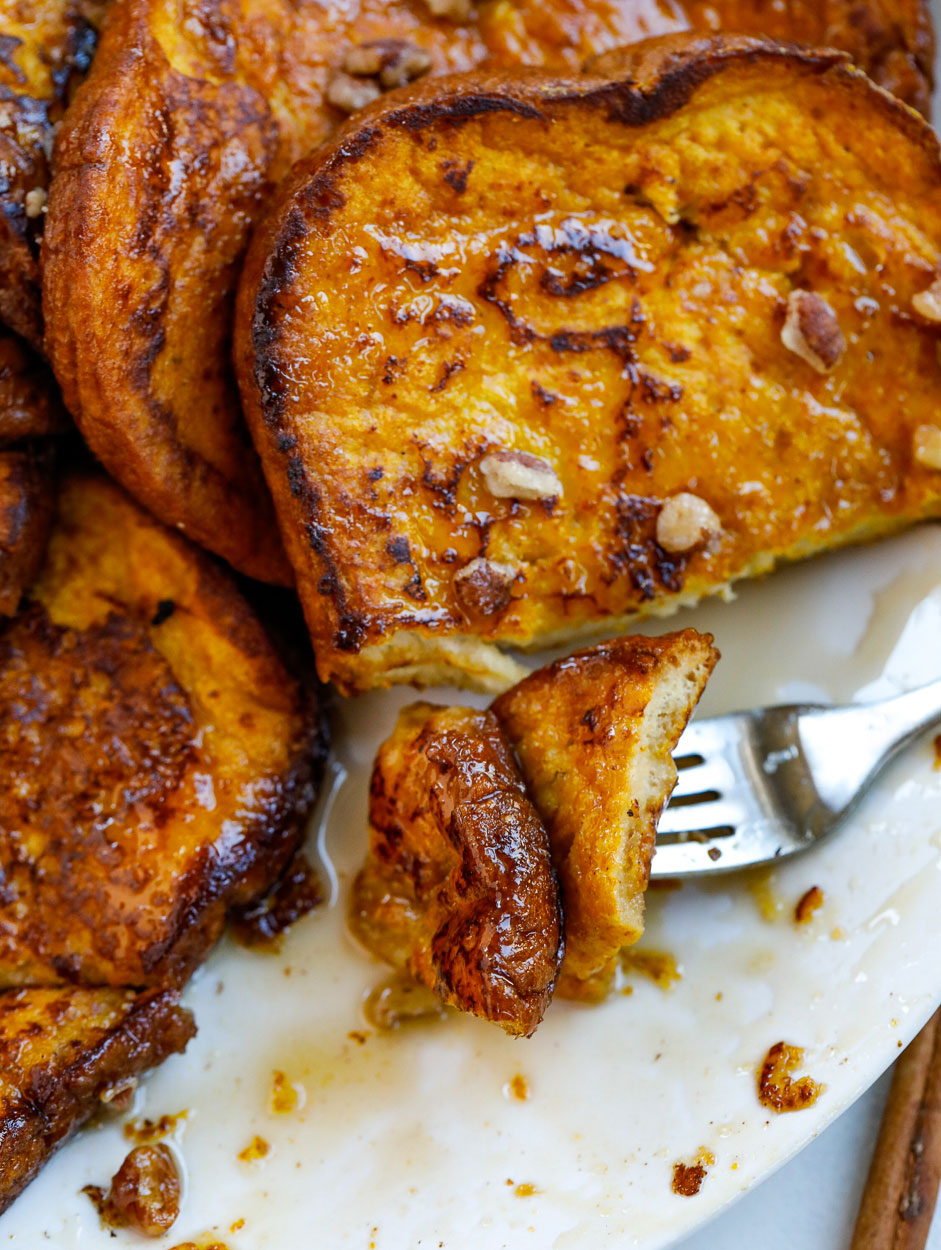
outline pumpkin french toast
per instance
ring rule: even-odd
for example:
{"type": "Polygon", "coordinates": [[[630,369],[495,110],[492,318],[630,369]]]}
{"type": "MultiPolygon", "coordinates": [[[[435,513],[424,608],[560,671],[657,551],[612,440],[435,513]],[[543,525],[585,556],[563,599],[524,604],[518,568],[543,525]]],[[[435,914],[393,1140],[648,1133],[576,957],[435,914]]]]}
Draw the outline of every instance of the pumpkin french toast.
{"type": "Polygon", "coordinates": [[[233,585],[201,552],[156,522],[102,477],[74,474],[64,481],[44,567],[17,615],[0,627],[0,771],[6,780],[0,800],[0,986],[180,986],[220,936],[228,909],[260,897],[278,880],[298,846],[323,763],[324,743],[316,701],[286,670],[257,619],[233,585]]]}
{"type": "Polygon", "coordinates": [[[748,37],[686,36],[653,40],[597,61],[592,75],[465,75],[419,85],[371,107],[299,167],[249,253],[240,298],[236,349],[244,402],[265,465],[323,676],[348,691],[404,681],[457,683],[499,692],[519,674],[505,648],[546,646],[650,612],[666,612],[794,559],[888,533],[941,512],[938,412],[941,405],[941,165],[937,138],[924,122],[831,51],[805,51],[748,37]]]}
{"type": "MultiPolygon", "coordinates": [[[[528,64],[568,73],[594,54],[686,26],[757,30],[802,42],[837,42],[921,107],[927,99],[932,43],[921,0],[834,0],[773,5],[760,0],[702,0],[662,7],[626,0],[358,0],[338,8],[310,0],[120,0],[114,4],[92,69],[58,133],[43,249],[46,343],[69,408],[90,445],[111,473],[155,514],[252,576],[277,583],[291,580],[257,461],[245,432],[230,366],[232,299],[252,226],[267,215],[274,188],[295,162],[329,138],[346,116],[383,93],[421,77],[486,66],[503,73],[528,64]]],[[[457,187],[465,168],[456,162],[445,172],[457,187]]]]}

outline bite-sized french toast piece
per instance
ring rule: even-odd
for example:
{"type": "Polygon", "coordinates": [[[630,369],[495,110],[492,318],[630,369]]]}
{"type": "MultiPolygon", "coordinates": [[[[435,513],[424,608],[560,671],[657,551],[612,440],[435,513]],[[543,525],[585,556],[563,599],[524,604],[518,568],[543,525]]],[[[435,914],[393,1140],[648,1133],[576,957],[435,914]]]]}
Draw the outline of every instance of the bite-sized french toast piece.
{"type": "Polygon", "coordinates": [[[418,703],[403,709],[394,732],[377,754],[370,787],[370,845],[366,864],[355,880],[351,902],[352,931],[369,949],[435,991],[443,1002],[497,1023],[512,1035],[530,1035],[538,1025],[551,998],[563,951],[562,916],[546,831],[526,793],[514,755],[492,713],[418,703]]]}
{"type": "Polygon", "coordinates": [[[937,138],[919,118],[831,52],[801,50],[747,37],[686,35],[626,48],[605,77],[466,75],[419,85],[371,108],[297,170],[249,252],[241,293],[236,347],[244,402],[266,468],[323,676],[348,691],[400,681],[451,681],[499,691],[515,670],[498,645],[540,646],[689,602],[790,559],[881,535],[941,511],[941,469],[925,435],[940,426],[941,162],[937,138]]]}
{"type": "MultiPolygon", "coordinates": [[[[92,70],[59,132],[44,244],[44,296],[48,348],[69,407],[90,445],[112,474],[155,513],[252,576],[271,582],[291,579],[255,456],[245,435],[230,367],[232,298],[252,225],[266,214],[273,185],[363,103],[416,78],[487,64],[506,69],[522,64],[574,70],[590,55],[686,26],[742,25],[806,42],[846,40],[865,65],[923,104],[930,75],[931,39],[922,0],[830,0],[819,6],[804,0],[776,7],[761,0],[690,0],[689,9],[623,0],[354,0],[337,9],[312,0],[123,0],[115,5],[92,70]]],[[[466,167],[454,161],[441,171],[457,196],[466,178],[466,167]]]]}
{"type": "Polygon", "coordinates": [[[130,1086],[139,1075],[184,1049],[196,1030],[189,1012],[180,1008],[176,991],[64,988],[6,990],[0,994],[0,1212],[4,1211],[58,1147],[115,1093],[130,1086]]]}
{"type": "Polygon", "coordinates": [[[36,576],[41,566],[54,511],[54,477],[52,456],[49,450],[33,444],[27,444],[15,449],[0,450],[0,618],[12,615],[17,610],[24,590],[36,576]]]}
{"type": "Polygon", "coordinates": [[[38,257],[50,175],[54,134],[69,98],[91,62],[106,0],[0,0],[0,208],[0,319],[39,349],[42,344],[41,300],[38,257]]]}
{"type": "Polygon", "coordinates": [[[220,935],[227,909],[259,897],[279,878],[300,840],[323,762],[324,743],[316,701],[285,669],[257,619],[227,577],[202,553],[148,516],[104,477],[73,475],[62,487],[45,565],[19,614],[0,628],[0,868],[0,986],[78,983],[140,986],[181,984],[220,935]]]}
{"type": "Polygon", "coordinates": [[[531,798],[546,826],[562,890],[566,944],[558,992],[584,998],[586,984],[602,985],[613,969],[618,952],[643,934],[644,900],[660,814],[676,782],[673,750],[699,698],[718,657],[710,636],[689,629],[659,637],[624,637],[575,654],[540,669],[500,696],[491,707],[516,753],[531,798]]]}

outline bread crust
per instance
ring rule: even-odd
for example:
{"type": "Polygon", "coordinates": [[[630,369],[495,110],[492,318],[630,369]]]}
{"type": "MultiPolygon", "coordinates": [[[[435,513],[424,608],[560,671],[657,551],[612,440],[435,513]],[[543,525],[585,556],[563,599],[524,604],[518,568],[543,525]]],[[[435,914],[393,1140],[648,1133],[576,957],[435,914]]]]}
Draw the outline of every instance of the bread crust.
{"type": "Polygon", "coordinates": [[[885,533],[941,510],[941,478],[912,462],[912,430],[934,420],[941,394],[935,327],[912,313],[911,298],[932,283],[941,255],[941,168],[937,139],[916,114],[870,84],[836,52],[803,50],[746,37],[673,36],[611,54],[607,77],[477,74],[420,84],[368,109],[300,166],[249,252],[239,300],[236,354],[244,405],[265,465],[323,675],[349,691],[399,680],[450,680],[494,690],[509,684],[505,660],[492,645],[547,646],[600,627],[612,632],[636,614],[667,611],[792,558],[885,533]],[[819,294],[842,328],[845,354],[822,375],[780,341],[790,293],[802,287],[819,294]],[[560,497],[541,501],[495,498],[478,465],[500,448],[539,456],[564,485],[560,497]],[[692,494],[721,525],[685,552],[657,540],[665,502],[692,494]],[[506,587],[489,613],[461,592],[462,571],[483,558],[506,587]],[[455,167],[469,172],[461,194],[446,179],[455,167]]]}
{"type": "Polygon", "coordinates": [[[316,698],[286,671],[259,623],[230,581],[202,553],[154,521],[103,477],[72,475],[65,481],[43,571],[18,615],[0,630],[0,770],[9,783],[0,796],[0,863],[5,887],[0,903],[0,986],[59,984],[181,986],[220,935],[228,908],[257,899],[279,878],[299,844],[321,773],[326,744],[316,698]]]}
{"type": "Polygon", "coordinates": [[[71,988],[7,990],[0,994],[0,1212],[4,1211],[50,1157],[102,1104],[102,1096],[119,1083],[126,1083],[185,1047],[195,1031],[191,1014],[179,1007],[177,992],[71,988]]]}

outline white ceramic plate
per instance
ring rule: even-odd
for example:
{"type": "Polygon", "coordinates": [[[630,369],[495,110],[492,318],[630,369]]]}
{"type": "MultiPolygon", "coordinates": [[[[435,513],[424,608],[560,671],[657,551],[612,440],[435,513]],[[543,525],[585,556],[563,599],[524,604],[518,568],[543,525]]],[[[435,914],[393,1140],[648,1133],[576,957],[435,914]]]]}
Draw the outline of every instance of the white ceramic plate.
{"type": "MultiPolygon", "coordinates": [[[[172,1136],[186,1174],[185,1205],[173,1231],[156,1246],[219,1241],[234,1250],[453,1248],[592,1250],[608,1245],[654,1250],[688,1233],[799,1150],[873,1081],[914,1035],[941,997],[941,777],[928,739],[893,766],[847,828],[827,843],[757,882],[737,878],[650,897],[646,948],[675,954],[683,976],[668,992],[641,978],[597,1008],[555,1002],[533,1040],[512,1042],[497,1029],[463,1016],[382,1035],[365,1027],[362,995],[385,974],[345,934],[343,903],[365,845],[366,780],[373,753],[412,692],[395,692],[346,703],[336,738],[343,769],[315,837],[331,874],[332,903],[297,925],[278,956],[252,954],[224,942],[185,994],[200,1027],[185,1056],[172,1058],[145,1084],[134,1115],[187,1112],[172,1136]],[[814,1107],[789,1115],[769,1115],[757,1101],[755,1071],[770,1045],[781,1039],[805,1048],[804,1070],[827,1087],[814,1107]],[[697,1197],[671,1193],[672,1164],[692,1161],[703,1147],[716,1157],[697,1197]],[[300,1097],[297,1111],[275,1115],[270,1099],[274,1071],[284,1072],[300,1097]],[[826,903],[807,927],[793,924],[793,905],[811,884],[822,887],[826,903]],[[256,1135],[268,1142],[268,1155],[251,1163],[237,1157],[256,1135]],[[517,1099],[509,1082],[523,1076],[529,1097],[517,1099]]],[[[804,564],[742,589],[734,604],[705,604],[647,632],[690,624],[714,633],[725,655],[703,701],[702,714],[789,699],[877,697],[941,676],[941,526],[930,525],[890,542],[804,564]]],[[[90,1130],[66,1147],[0,1221],[0,1243],[22,1250],[140,1247],[138,1236],[103,1230],[81,1186],[106,1182],[129,1149],[119,1121],[90,1130]]]]}
{"type": "MultiPolygon", "coordinates": [[[[375,748],[412,692],[400,691],[347,703],[337,738],[347,776],[336,791],[322,835],[335,873],[335,903],[299,923],[278,956],[253,954],[225,943],[186,993],[200,1027],[185,1056],[171,1059],[146,1085],[140,1114],[188,1113],[175,1136],[188,1178],[184,1210],[165,1247],[210,1231],[233,1250],[291,1250],[301,1246],[535,1248],[657,1247],[679,1237],[778,1166],[864,1090],[919,1028],[941,995],[941,779],[930,740],[911,750],[887,775],[845,831],[757,885],[738,878],[650,897],[647,947],[674,953],[683,979],[667,992],[642,978],[594,1009],[556,1001],[533,1040],[513,1042],[493,1027],[463,1016],[384,1035],[365,1029],[361,997],[384,973],[346,937],[342,903],[364,847],[366,779],[375,748]],[[770,1045],[781,1039],[805,1048],[805,1070],[827,1086],[816,1106],[790,1115],[769,1115],[756,1100],[755,1070],[770,1045]],[[716,1156],[698,1196],[681,1199],[670,1192],[673,1162],[691,1161],[703,1146],[716,1156]],[[268,1098],[276,1069],[300,1089],[305,1105],[291,1114],[273,1114],[268,1098]],[[814,883],[824,889],[825,905],[806,928],[793,924],[793,904],[814,883]],[[257,1133],[271,1145],[266,1158],[249,1164],[236,1157],[257,1133]],[[525,1077],[530,1097],[521,1102],[508,1087],[516,1073],[525,1077]]],[[[704,714],[764,701],[885,694],[941,675],[941,526],[930,525],[890,542],[799,566],[744,589],[735,604],[708,604],[675,620],[713,631],[725,653],[704,701],[704,714]]],[[[118,1125],[92,1130],[64,1149],[0,1222],[0,1243],[35,1250],[44,1235],[61,1250],[140,1245],[135,1235],[104,1232],[80,1186],[109,1179],[129,1147],[118,1125]]]]}

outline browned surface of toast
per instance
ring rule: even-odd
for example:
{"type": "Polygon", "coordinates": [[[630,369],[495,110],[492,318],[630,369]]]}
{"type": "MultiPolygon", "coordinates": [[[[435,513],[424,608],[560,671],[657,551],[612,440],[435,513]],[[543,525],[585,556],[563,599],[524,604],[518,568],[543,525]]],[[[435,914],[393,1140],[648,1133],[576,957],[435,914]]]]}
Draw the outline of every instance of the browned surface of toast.
{"type": "Polygon", "coordinates": [[[45,199],[50,179],[53,137],[70,95],[90,64],[106,0],[0,0],[0,207],[0,318],[39,349],[43,343],[38,255],[44,217],[45,199]]]}
{"type": "Polygon", "coordinates": [[[74,476],[65,481],[43,571],[19,614],[0,630],[0,868],[0,986],[63,983],[134,985],[180,985],[220,935],[227,908],[252,901],[276,881],[297,847],[319,776],[324,746],[314,698],[289,675],[254,615],[229,581],[202,553],[154,521],[104,478],[74,476]]]}
{"type": "Polygon", "coordinates": [[[620,950],[643,934],[644,902],[660,814],[677,780],[672,753],[718,657],[710,636],[686,630],[658,637],[625,637],[575,654],[540,669],[499,697],[491,707],[516,753],[531,799],[546,825],[562,891],[565,920],[565,953],[558,993],[585,998],[587,983],[603,986],[620,950]]]}
{"type": "Polygon", "coordinates": [[[540,645],[696,599],[785,560],[882,534],[941,511],[941,472],[916,459],[919,428],[936,426],[941,396],[937,322],[917,312],[912,301],[934,284],[941,255],[941,165],[936,137],[920,119],[832,54],[804,52],[744,37],[677,36],[627,49],[607,64],[608,78],[468,76],[422,84],[366,111],[298,170],[252,247],[243,280],[236,347],[243,395],[276,503],[323,675],[348,690],[406,680],[457,681],[499,691],[518,670],[493,644],[540,645]],[[785,346],[782,336],[793,301],[810,314],[800,323],[828,359],[785,346]]]}
{"type": "Polygon", "coordinates": [[[0,993],[0,1213],[17,1196],[57,1147],[94,1114],[113,1087],[127,1082],[174,1053],[182,1051],[194,1033],[192,1016],[178,1006],[178,995],[172,991],[137,992],[129,990],[66,988],[8,990],[0,993]]]}
{"type": "Polygon", "coordinates": [[[423,0],[355,0],[328,13],[318,0],[124,0],[115,6],[91,74],[60,131],[44,246],[44,292],[48,348],[72,414],[108,470],[157,515],[255,577],[274,582],[290,579],[259,469],[245,434],[229,365],[231,304],[242,255],[254,222],[266,212],[273,183],[336,128],[344,114],[324,98],[355,47],[379,39],[397,39],[418,47],[432,73],[525,64],[575,70],[587,56],[686,25],[742,24],[792,39],[844,41],[864,64],[921,105],[927,96],[932,37],[920,0],[829,0],[824,4],[695,0],[686,15],[629,0],[483,0],[465,21],[431,17],[423,0]]]}
{"type": "Polygon", "coordinates": [[[562,917],[546,832],[526,793],[514,756],[492,713],[415,703],[402,711],[395,730],[377,754],[370,789],[370,847],[366,864],[355,880],[351,902],[353,932],[372,950],[432,989],[444,1002],[497,1023],[510,1034],[529,1035],[535,1030],[549,1002],[562,955],[562,917]]]}
{"type": "Polygon", "coordinates": [[[41,565],[52,520],[54,505],[54,476],[51,456],[46,450],[28,444],[16,449],[0,450],[0,618],[12,615],[18,607],[24,590],[35,578],[41,565]]]}

